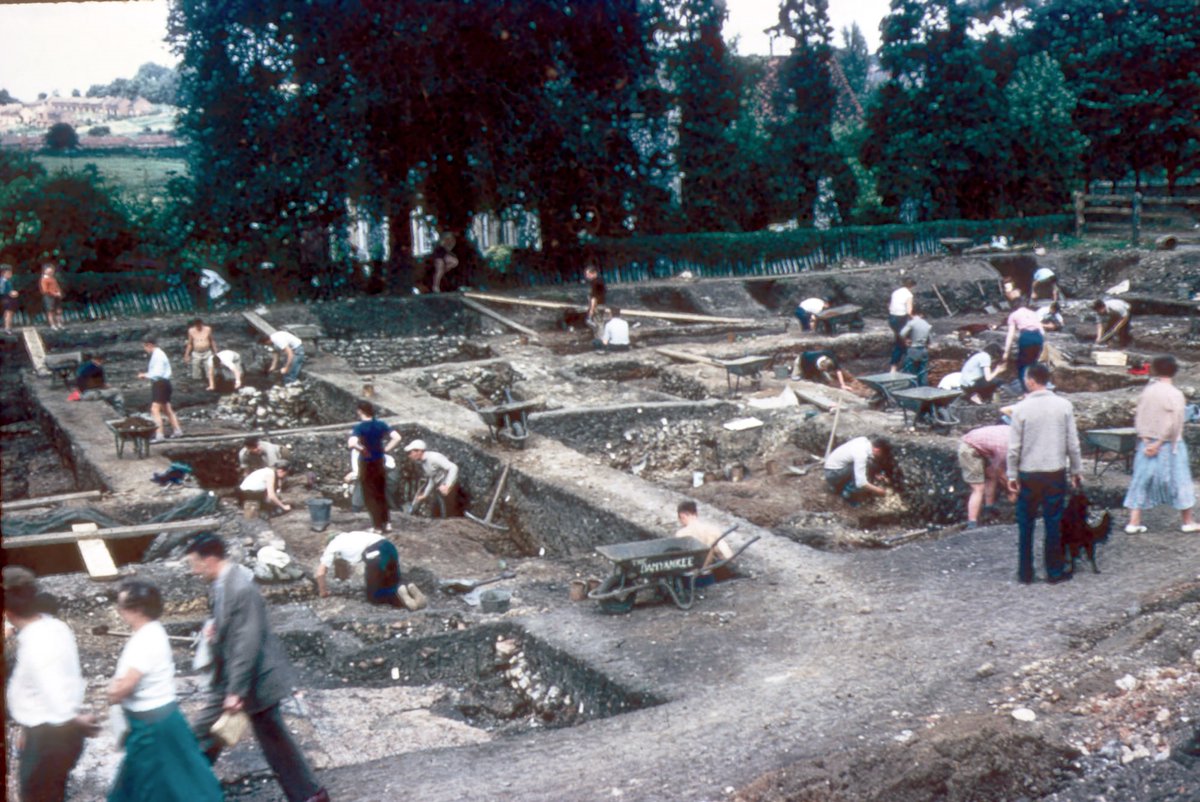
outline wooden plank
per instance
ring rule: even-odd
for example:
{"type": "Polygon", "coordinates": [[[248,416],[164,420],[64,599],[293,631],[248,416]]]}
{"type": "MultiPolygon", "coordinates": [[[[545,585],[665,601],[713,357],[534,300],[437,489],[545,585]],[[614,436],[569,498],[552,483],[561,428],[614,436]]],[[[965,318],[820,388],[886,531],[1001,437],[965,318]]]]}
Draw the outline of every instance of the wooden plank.
{"type": "MultiPolygon", "coordinates": [[[[116,565],[103,540],[96,538],[83,538],[77,544],[89,575],[93,580],[108,581],[118,578],[119,574],[116,565]]],[[[91,533],[98,530],[98,525],[93,522],[72,524],[72,532],[83,534],[91,533]]]]}
{"type": "Polygon", "coordinates": [[[88,533],[66,532],[54,532],[24,536],[2,537],[2,548],[11,549],[75,543],[82,539],[91,538],[106,540],[132,538],[158,534],[164,532],[196,530],[221,526],[222,519],[215,517],[207,517],[173,522],[147,524],[99,529],[88,533]]]}
{"type": "Polygon", "coordinates": [[[468,298],[460,298],[461,303],[468,308],[497,321],[509,328],[526,335],[536,341],[538,337],[537,333],[533,330],[518,323],[492,310],[487,307],[468,298]]]}
{"type": "Polygon", "coordinates": [[[290,429],[270,430],[252,430],[238,433],[211,435],[185,436],[171,441],[172,447],[185,447],[203,444],[213,444],[229,442],[243,442],[247,437],[256,436],[265,439],[276,437],[344,430],[349,432],[359,421],[349,422],[317,425],[290,429]]]}
{"type": "Polygon", "coordinates": [[[723,364],[706,356],[694,354],[687,352],[664,348],[656,348],[656,352],[675,360],[708,365],[716,367],[723,368],[723,364]]]}
{"type": "Polygon", "coordinates": [[[49,371],[45,363],[46,352],[42,338],[36,328],[32,326],[22,327],[22,334],[27,352],[35,371],[39,375],[48,375],[49,371]]]}
{"type": "MultiPolygon", "coordinates": [[[[711,323],[756,323],[755,319],[724,317],[680,313],[643,311],[621,307],[622,317],[636,317],[684,322],[711,323]]],[[[551,309],[586,310],[584,306],[570,303],[513,298],[485,293],[463,293],[461,297],[496,303],[528,306],[551,309]]]]}
{"type": "Polygon", "coordinates": [[[274,327],[257,314],[251,311],[244,311],[242,314],[245,320],[259,332],[263,335],[268,337],[276,332],[276,328],[274,327]]]}
{"type": "Polygon", "coordinates": [[[102,494],[100,490],[90,490],[63,494],[5,502],[0,507],[5,512],[21,510],[38,507],[51,505],[67,501],[99,498],[102,494]]]}

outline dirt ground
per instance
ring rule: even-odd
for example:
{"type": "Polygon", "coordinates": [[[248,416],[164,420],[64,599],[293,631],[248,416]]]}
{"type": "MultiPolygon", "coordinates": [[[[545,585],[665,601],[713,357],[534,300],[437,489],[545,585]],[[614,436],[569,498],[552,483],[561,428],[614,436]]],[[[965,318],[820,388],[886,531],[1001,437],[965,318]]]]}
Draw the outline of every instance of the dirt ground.
{"type": "MultiPolygon", "coordinates": [[[[880,310],[900,274],[918,277],[918,304],[934,311],[936,376],[1000,333],[985,329],[1007,260],[921,257],[879,269],[845,270],[752,282],[721,280],[613,286],[610,299],[619,305],[751,318],[740,326],[637,321],[631,353],[593,355],[582,332],[563,329],[559,312],[496,305],[497,310],[540,333],[536,343],[485,318],[462,320],[451,298],[383,299],[270,311],[277,318],[318,323],[335,336],[310,367],[314,380],[341,391],[322,395],[321,421],[350,420],[341,398],[368,383],[405,437],[425,436],[461,462],[475,513],[484,515],[502,464],[513,468],[497,517],[509,531],[393,513],[405,576],[430,596],[430,608],[414,613],[366,606],[354,577],[320,600],[307,579],[263,588],[301,678],[303,701],[287,708],[288,718],[335,800],[585,799],[855,802],[1004,800],[1181,802],[1200,798],[1200,765],[1180,750],[1200,721],[1200,579],[1196,537],[1180,534],[1175,512],[1152,511],[1145,536],[1115,532],[1101,548],[1099,575],[1083,564],[1065,586],[1017,585],[1011,505],[990,526],[962,530],[963,489],[953,460],[957,434],[995,418],[998,405],[956,408],[964,422],[948,430],[907,427],[899,412],[870,409],[867,388],[850,392],[838,417],[804,398],[776,410],[753,405],[784,392],[838,394],[771,376],[732,399],[719,360],[760,353],[783,365],[803,349],[831,347],[855,375],[880,370],[889,338],[880,310]],[[734,546],[759,538],[738,561],[738,577],[702,590],[687,611],[644,592],[629,615],[604,615],[593,601],[569,602],[572,583],[603,579],[613,567],[594,546],[672,534],[675,504],[685,496],[722,525],[738,524],[734,546]],[[883,503],[851,508],[825,491],[818,462],[835,424],[837,439],[883,431],[899,443],[910,487],[883,503]],[[868,324],[862,333],[802,336],[785,324],[796,301],[812,293],[864,306],[868,324]],[[525,452],[500,449],[468,404],[502,402],[505,386],[518,398],[543,401],[525,452]],[[511,593],[511,610],[493,614],[442,588],[447,579],[492,577],[515,573],[488,586],[511,593]],[[750,415],[763,425],[732,432],[723,423],[750,415]],[[933,283],[957,315],[942,316],[933,283]],[[698,357],[690,362],[658,352],[661,347],[698,357]]],[[[169,501],[147,491],[147,475],[166,462],[117,460],[94,406],[75,404],[22,370],[21,351],[3,344],[3,499],[69,492],[93,475],[103,478],[110,510],[169,501]],[[84,470],[62,471],[61,438],[84,470]]],[[[314,494],[341,488],[339,433],[291,440],[309,467],[285,492],[296,511],[270,520],[248,521],[223,501],[221,532],[247,554],[277,536],[300,566],[311,572],[330,532],[366,526],[364,515],[336,505],[328,532],[312,532],[304,505],[314,494]]],[[[1176,300],[1182,276],[1200,277],[1200,254],[1050,252],[1069,297],[1084,299],[1128,277],[1138,298],[1176,300]]],[[[1058,373],[1084,421],[1126,426],[1144,379],[1089,365],[1089,319],[1076,307],[1068,331],[1051,339],[1064,357],[1058,373]]],[[[114,588],[68,573],[46,579],[78,636],[91,701],[97,701],[121,643],[93,629],[117,623],[108,598],[114,588]]],[[[1171,349],[1183,362],[1180,385],[1200,387],[1200,342],[1188,335],[1189,319],[1167,303],[1139,317],[1134,359],[1171,349]]],[[[184,571],[177,551],[152,563],[124,567],[160,581],[169,598],[167,625],[180,635],[197,629],[205,613],[204,586],[184,571]]],[[[131,347],[147,324],[109,324],[64,333],[47,344],[61,350],[98,343],[112,353],[110,376],[133,396],[142,356],[131,347]]],[[[265,802],[282,798],[255,746],[244,743],[216,766],[229,798],[265,802]]],[[[103,740],[89,744],[70,799],[100,799],[118,758],[103,740]]],[[[238,430],[213,414],[216,398],[185,391],[185,428],[200,433],[238,430]]],[[[1093,496],[1117,507],[1128,476],[1117,467],[1087,481],[1093,496]]],[[[179,649],[184,708],[197,704],[197,682],[179,649]]],[[[244,332],[237,316],[215,320],[224,343],[244,332]]],[[[580,302],[584,287],[545,290],[540,297],[580,302]]]]}

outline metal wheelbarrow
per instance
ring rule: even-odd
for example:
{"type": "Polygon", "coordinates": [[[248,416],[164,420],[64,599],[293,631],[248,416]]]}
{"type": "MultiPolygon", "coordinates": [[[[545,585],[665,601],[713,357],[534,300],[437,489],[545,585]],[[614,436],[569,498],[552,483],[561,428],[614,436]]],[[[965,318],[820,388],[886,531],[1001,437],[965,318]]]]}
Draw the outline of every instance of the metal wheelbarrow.
{"type": "Polygon", "coordinates": [[[917,383],[917,377],[913,374],[901,372],[888,372],[861,376],[857,376],[858,380],[875,391],[875,396],[871,402],[872,406],[882,410],[891,405],[899,405],[894,395],[895,391],[915,387],[917,383]]]}
{"type": "Polygon", "coordinates": [[[740,387],[740,379],[745,376],[753,381],[756,388],[761,387],[761,380],[759,374],[772,360],[772,356],[751,355],[729,360],[716,360],[718,364],[726,370],[727,386],[731,397],[737,397],[740,387]],[[731,381],[731,377],[736,377],[736,382],[731,381]]]}
{"type": "Polygon", "coordinates": [[[604,612],[616,614],[627,613],[633,608],[639,591],[654,589],[685,611],[694,604],[697,577],[710,573],[730,563],[759,538],[752,538],[727,559],[716,561],[704,568],[704,563],[720,541],[737,529],[736,525],[724,531],[711,547],[692,537],[674,537],[601,546],[596,551],[614,563],[613,572],[587,597],[597,601],[604,612]]]}
{"type": "Polygon", "coordinates": [[[893,391],[892,396],[903,411],[905,426],[908,427],[908,412],[913,412],[913,424],[924,422],[934,426],[949,426],[961,422],[950,410],[949,405],[961,396],[961,392],[957,390],[941,389],[933,387],[912,387],[893,391]]]}
{"type": "Polygon", "coordinates": [[[527,416],[529,412],[538,409],[542,404],[541,400],[514,401],[508,388],[504,388],[506,403],[494,406],[480,407],[470,400],[472,407],[488,427],[493,439],[498,443],[517,449],[523,449],[529,436],[529,430],[527,416]]]}
{"type": "Polygon", "coordinates": [[[134,415],[123,419],[106,420],[105,423],[114,436],[115,451],[119,459],[123,457],[123,453],[127,443],[133,443],[134,455],[139,458],[148,457],[150,452],[150,442],[157,429],[155,422],[134,415]]]}
{"type": "Polygon", "coordinates": [[[1089,430],[1084,433],[1085,442],[1093,449],[1091,454],[1094,458],[1093,474],[1100,477],[1110,466],[1124,462],[1126,473],[1131,472],[1133,456],[1136,450],[1138,440],[1135,429],[1131,427],[1089,430]],[[1103,456],[1105,464],[1103,470],[1099,466],[1103,456]]]}

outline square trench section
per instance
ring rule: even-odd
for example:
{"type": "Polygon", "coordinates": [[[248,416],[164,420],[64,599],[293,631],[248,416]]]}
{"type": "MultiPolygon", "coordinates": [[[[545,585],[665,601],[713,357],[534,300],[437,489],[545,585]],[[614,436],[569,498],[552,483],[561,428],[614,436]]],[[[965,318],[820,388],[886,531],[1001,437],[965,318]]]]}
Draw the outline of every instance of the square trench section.
{"type": "MultiPolygon", "coordinates": [[[[629,688],[509,622],[458,629],[464,623],[451,619],[448,632],[410,638],[402,622],[341,620],[320,624],[305,609],[294,606],[272,611],[293,664],[304,672],[299,684],[306,689],[300,701],[285,702],[284,711],[316,770],[350,766],[405,753],[476,745],[537,730],[568,727],[657,705],[665,701],[646,691],[629,688]]],[[[261,788],[274,782],[252,737],[227,752],[217,766],[229,798],[260,798],[261,788]]]]}

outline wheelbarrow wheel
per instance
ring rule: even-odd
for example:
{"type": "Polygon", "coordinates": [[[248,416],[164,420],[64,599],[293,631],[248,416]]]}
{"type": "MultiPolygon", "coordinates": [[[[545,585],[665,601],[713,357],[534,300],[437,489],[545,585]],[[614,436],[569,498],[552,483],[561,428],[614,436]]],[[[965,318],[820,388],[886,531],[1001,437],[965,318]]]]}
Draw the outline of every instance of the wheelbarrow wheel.
{"type": "MultiPolygon", "coordinates": [[[[599,600],[599,607],[605,612],[611,614],[626,614],[632,610],[636,597],[636,591],[631,591],[623,596],[599,600]]],[[[625,583],[625,575],[620,573],[614,573],[607,578],[598,589],[600,594],[616,591],[624,587],[625,583]]]]}

